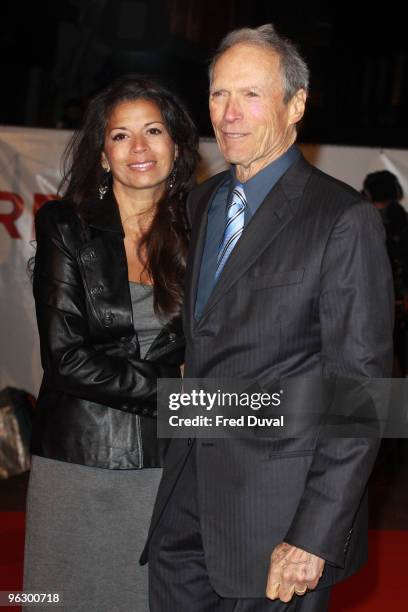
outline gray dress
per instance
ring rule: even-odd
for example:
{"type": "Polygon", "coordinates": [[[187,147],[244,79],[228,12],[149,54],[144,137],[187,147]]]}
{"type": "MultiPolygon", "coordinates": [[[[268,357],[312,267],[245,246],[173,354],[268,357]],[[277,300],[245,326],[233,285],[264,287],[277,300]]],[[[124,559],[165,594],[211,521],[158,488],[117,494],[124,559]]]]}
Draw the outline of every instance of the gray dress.
{"type": "MultiPolygon", "coordinates": [[[[153,506],[161,475],[162,469],[122,470],[106,470],[33,456],[27,501],[24,583],[24,590],[44,593],[52,591],[62,593],[64,602],[63,609],[70,612],[148,612],[147,567],[140,567],[138,560],[146,539],[153,506]]],[[[142,358],[163,324],[153,314],[153,287],[130,282],[134,325],[139,337],[142,358]]],[[[24,607],[24,610],[38,610],[42,607],[24,607]]]]}

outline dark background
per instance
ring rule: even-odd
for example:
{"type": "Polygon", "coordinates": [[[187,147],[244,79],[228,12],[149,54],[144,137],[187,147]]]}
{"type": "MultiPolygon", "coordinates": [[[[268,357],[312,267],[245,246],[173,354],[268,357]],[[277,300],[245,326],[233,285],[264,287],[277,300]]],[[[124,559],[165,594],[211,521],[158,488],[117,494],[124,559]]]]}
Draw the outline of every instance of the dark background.
{"type": "Polygon", "coordinates": [[[357,6],[328,4],[315,8],[304,2],[304,8],[278,8],[286,4],[265,0],[58,0],[25,3],[6,0],[1,3],[0,54],[2,61],[2,92],[0,106],[0,124],[72,128],[78,126],[84,105],[91,95],[119,74],[135,72],[158,76],[184,98],[198,125],[202,136],[212,136],[207,110],[207,73],[208,59],[225,33],[234,28],[272,22],[280,32],[296,42],[310,65],[312,76],[309,105],[300,136],[302,142],[311,142],[408,148],[407,112],[408,108],[408,27],[401,8],[389,2],[370,7],[365,14],[356,14],[357,6]]]}

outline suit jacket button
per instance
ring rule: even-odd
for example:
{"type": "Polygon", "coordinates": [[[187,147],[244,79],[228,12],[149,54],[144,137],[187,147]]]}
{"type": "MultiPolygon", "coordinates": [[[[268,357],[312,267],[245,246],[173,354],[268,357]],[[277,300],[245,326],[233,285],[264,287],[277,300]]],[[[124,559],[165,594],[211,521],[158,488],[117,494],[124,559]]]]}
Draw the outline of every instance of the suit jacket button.
{"type": "Polygon", "coordinates": [[[192,439],[190,438],[188,438],[187,443],[189,447],[192,443],[192,439]]]}
{"type": "Polygon", "coordinates": [[[170,342],[175,342],[176,340],[176,334],[172,332],[170,333],[169,333],[168,337],[170,342]]]}

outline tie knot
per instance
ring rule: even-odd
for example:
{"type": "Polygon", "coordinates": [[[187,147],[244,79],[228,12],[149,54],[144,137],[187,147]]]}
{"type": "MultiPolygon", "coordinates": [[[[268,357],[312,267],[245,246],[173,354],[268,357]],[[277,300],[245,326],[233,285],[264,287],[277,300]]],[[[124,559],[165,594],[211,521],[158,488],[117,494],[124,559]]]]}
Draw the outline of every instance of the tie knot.
{"type": "Polygon", "coordinates": [[[237,182],[234,187],[234,192],[238,193],[246,202],[246,198],[243,184],[239,182],[237,182]]]}
{"type": "Polygon", "coordinates": [[[233,207],[240,209],[245,207],[247,203],[244,188],[241,183],[236,183],[233,190],[230,201],[229,208],[233,207]]]}

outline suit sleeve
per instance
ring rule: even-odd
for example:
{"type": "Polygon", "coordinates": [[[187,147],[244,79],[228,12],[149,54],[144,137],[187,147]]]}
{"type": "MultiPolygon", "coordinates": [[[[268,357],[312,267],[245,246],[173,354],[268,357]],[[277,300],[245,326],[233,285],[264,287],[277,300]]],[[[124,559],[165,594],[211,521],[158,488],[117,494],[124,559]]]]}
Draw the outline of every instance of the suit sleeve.
{"type": "MultiPolygon", "coordinates": [[[[323,371],[323,377],[340,378],[389,377],[391,372],[394,299],[392,277],[385,245],[385,238],[381,220],[373,206],[358,202],[341,215],[334,227],[327,245],[321,272],[320,313],[323,371]]],[[[289,543],[320,556],[333,565],[344,567],[348,538],[378,450],[379,440],[374,438],[327,438],[319,440],[299,505],[285,539],[289,543]]]]}
{"type": "Polygon", "coordinates": [[[155,364],[125,356],[111,356],[93,345],[88,326],[88,316],[84,290],[76,258],[65,243],[57,223],[53,220],[52,209],[46,206],[36,214],[36,231],[37,247],[34,272],[33,285],[44,375],[54,388],[67,394],[133,413],[142,413],[142,407],[154,415],[157,383],[157,377],[167,373],[166,369],[155,364]]]}

